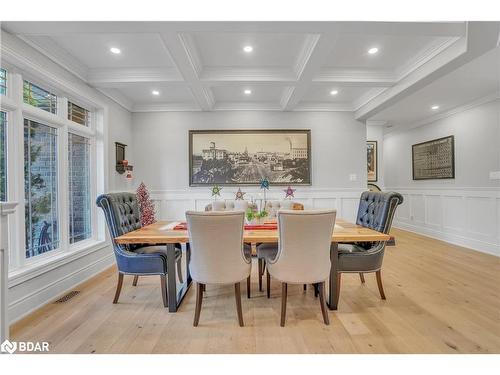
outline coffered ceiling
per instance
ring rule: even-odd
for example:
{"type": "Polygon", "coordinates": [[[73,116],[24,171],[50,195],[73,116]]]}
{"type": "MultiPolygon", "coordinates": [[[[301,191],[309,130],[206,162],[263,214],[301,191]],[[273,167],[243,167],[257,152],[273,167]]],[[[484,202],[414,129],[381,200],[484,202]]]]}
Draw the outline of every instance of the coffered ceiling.
{"type": "Polygon", "coordinates": [[[484,52],[491,43],[489,24],[456,22],[446,23],[321,22],[7,22],[2,24],[3,29],[18,36],[93,86],[131,111],[226,110],[289,110],[354,111],[359,119],[368,119],[411,92],[433,75],[440,76],[484,52]],[[472,41],[481,41],[481,48],[471,46],[472,41]],[[110,48],[119,48],[120,54],[111,53],[110,48]],[[369,53],[369,49],[377,49],[376,53],[369,53]]]}

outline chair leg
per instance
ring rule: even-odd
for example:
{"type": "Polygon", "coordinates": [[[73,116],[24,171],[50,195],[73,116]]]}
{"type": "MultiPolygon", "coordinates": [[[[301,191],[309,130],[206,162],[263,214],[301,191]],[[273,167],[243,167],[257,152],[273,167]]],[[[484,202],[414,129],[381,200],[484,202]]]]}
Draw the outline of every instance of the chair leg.
{"type": "Polygon", "coordinates": [[[307,284],[303,284],[303,290],[306,291],[307,289],[307,284]]]}
{"type": "Polygon", "coordinates": [[[177,273],[178,278],[180,283],[183,283],[182,266],[182,262],[181,264],[182,259],[180,258],[179,258],[176,263],[177,273]]]}
{"type": "Polygon", "coordinates": [[[116,304],[118,301],[122,287],[123,281],[123,277],[124,277],[123,273],[119,272],[118,274],[118,278],[117,285],[113,302],[113,304],[116,304]]]}
{"type": "Polygon", "coordinates": [[[250,299],[251,297],[251,283],[250,274],[247,279],[247,298],[250,299]]]}
{"type": "Polygon", "coordinates": [[[335,299],[336,301],[335,305],[338,306],[339,298],[340,294],[341,282],[341,274],[339,271],[337,274],[337,287],[335,299]]]}
{"type": "Polygon", "coordinates": [[[317,283],[315,283],[314,285],[313,283],[314,291],[314,296],[317,298],[319,295],[319,288],[317,283]]]}
{"type": "Polygon", "coordinates": [[[329,321],[328,312],[325,299],[325,282],[323,282],[318,284],[319,290],[320,304],[324,322],[327,325],[329,325],[329,321]]]}
{"type": "Polygon", "coordinates": [[[267,298],[270,298],[270,285],[271,283],[269,271],[267,269],[266,274],[266,282],[267,286],[266,284],[267,290],[267,298]]]}
{"type": "Polygon", "coordinates": [[[235,295],[236,305],[238,317],[239,326],[242,327],[244,326],[242,310],[241,298],[240,283],[235,283],[235,295]]]}
{"type": "Polygon", "coordinates": [[[167,284],[167,280],[166,275],[160,275],[161,289],[163,304],[165,308],[168,308],[168,299],[167,284]]]}
{"type": "Polygon", "coordinates": [[[133,280],[133,284],[131,285],[136,286],[137,286],[138,281],[138,277],[140,276],[136,275],[135,275],[133,280]]]}
{"type": "Polygon", "coordinates": [[[264,259],[260,258],[258,260],[258,265],[259,287],[259,291],[262,291],[262,285],[263,267],[263,260],[264,259]]]}
{"type": "Polygon", "coordinates": [[[282,295],[281,314],[281,319],[280,326],[283,327],[285,326],[286,314],[287,294],[287,283],[282,283],[282,295]]]}
{"type": "Polygon", "coordinates": [[[382,283],[381,274],[381,270],[377,270],[379,271],[376,271],[376,276],[378,287],[381,297],[382,300],[385,300],[386,298],[383,287],[382,283]]]}
{"type": "Polygon", "coordinates": [[[362,284],[363,283],[364,285],[365,281],[364,275],[363,273],[359,273],[359,276],[362,284]]]}
{"type": "Polygon", "coordinates": [[[203,295],[203,288],[204,284],[197,283],[196,303],[194,319],[193,326],[197,327],[199,322],[201,310],[203,295]]]}

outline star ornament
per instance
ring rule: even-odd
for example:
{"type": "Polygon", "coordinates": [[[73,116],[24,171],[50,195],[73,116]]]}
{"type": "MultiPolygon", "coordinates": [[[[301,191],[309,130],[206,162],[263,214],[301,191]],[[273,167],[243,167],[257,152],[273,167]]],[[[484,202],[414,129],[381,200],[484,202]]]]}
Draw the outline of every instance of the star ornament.
{"type": "Polygon", "coordinates": [[[266,178],[264,178],[260,180],[260,187],[261,189],[265,189],[269,190],[269,188],[270,184],[268,179],[266,178]]]}
{"type": "Polygon", "coordinates": [[[220,191],[221,193],[222,188],[217,185],[214,185],[212,188],[211,193],[212,191],[212,196],[220,196],[220,191]]]}
{"type": "Polygon", "coordinates": [[[296,190],[297,189],[292,189],[291,186],[288,186],[287,189],[282,190],[286,193],[285,199],[289,197],[292,198],[294,197],[294,193],[296,190]]]}
{"type": "Polygon", "coordinates": [[[244,196],[246,193],[247,192],[242,192],[241,189],[240,187],[236,193],[236,195],[235,199],[238,200],[244,200],[244,196]]]}

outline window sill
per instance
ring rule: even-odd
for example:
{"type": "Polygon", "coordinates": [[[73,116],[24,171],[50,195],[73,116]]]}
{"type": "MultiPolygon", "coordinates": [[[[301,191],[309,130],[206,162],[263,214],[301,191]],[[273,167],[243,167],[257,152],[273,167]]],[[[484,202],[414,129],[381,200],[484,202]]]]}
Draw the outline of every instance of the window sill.
{"type": "Polygon", "coordinates": [[[38,262],[34,262],[24,267],[13,270],[9,272],[9,288],[20,284],[38,276],[43,274],[95,252],[110,246],[109,241],[97,240],[93,241],[89,241],[81,245],[70,246],[70,251],[60,253],[51,257],[48,257],[38,262]]]}

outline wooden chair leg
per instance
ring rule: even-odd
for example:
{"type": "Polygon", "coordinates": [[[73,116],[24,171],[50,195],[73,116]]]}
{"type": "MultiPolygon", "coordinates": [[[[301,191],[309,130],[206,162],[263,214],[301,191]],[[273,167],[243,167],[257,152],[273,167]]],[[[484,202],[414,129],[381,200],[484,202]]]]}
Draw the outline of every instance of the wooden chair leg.
{"type": "Polygon", "coordinates": [[[239,326],[242,327],[244,326],[242,310],[241,298],[240,283],[235,283],[235,295],[236,305],[238,317],[239,326]]]}
{"type": "Polygon", "coordinates": [[[339,298],[340,294],[341,282],[341,274],[339,271],[337,274],[337,287],[335,299],[336,299],[336,304],[334,305],[338,306],[339,298]]]}
{"type": "Polygon", "coordinates": [[[281,319],[280,326],[283,327],[285,326],[286,314],[287,294],[287,283],[282,283],[282,295],[281,314],[281,319]]]}
{"type": "Polygon", "coordinates": [[[377,270],[379,271],[376,271],[376,276],[378,287],[381,297],[382,300],[385,300],[386,298],[383,287],[382,283],[381,274],[381,270],[377,270]]]}
{"type": "Polygon", "coordinates": [[[303,284],[303,290],[306,291],[307,289],[307,284],[303,284]]]}
{"type": "Polygon", "coordinates": [[[165,308],[168,308],[168,299],[167,284],[167,280],[166,275],[160,275],[161,289],[163,304],[165,308]]]}
{"type": "Polygon", "coordinates": [[[360,276],[361,283],[365,283],[364,273],[363,275],[363,273],[359,273],[359,278],[360,276]]]}
{"type": "Polygon", "coordinates": [[[251,283],[250,274],[247,279],[247,298],[250,299],[251,297],[251,283]]]}
{"type": "Polygon", "coordinates": [[[176,263],[177,273],[178,278],[180,283],[183,283],[184,281],[183,282],[182,265],[182,260],[183,259],[179,258],[176,263]]]}
{"type": "Polygon", "coordinates": [[[203,295],[203,288],[204,284],[197,283],[196,302],[195,312],[193,324],[194,327],[197,327],[199,322],[201,310],[203,295]]]}
{"type": "Polygon", "coordinates": [[[329,321],[328,312],[325,299],[325,282],[323,282],[318,284],[319,289],[319,293],[320,303],[322,313],[324,322],[327,325],[329,325],[329,321]]]}
{"type": "Polygon", "coordinates": [[[314,292],[314,296],[317,298],[319,295],[319,288],[317,283],[315,283],[314,285],[313,283],[314,292]]]}
{"type": "Polygon", "coordinates": [[[259,291],[262,291],[262,285],[263,267],[263,260],[264,259],[260,258],[258,260],[258,271],[259,281],[258,279],[259,285],[259,291]]]}
{"type": "Polygon", "coordinates": [[[123,281],[123,277],[124,277],[123,273],[118,272],[118,278],[117,285],[113,302],[113,304],[115,304],[117,303],[121,292],[123,281]]]}
{"type": "Polygon", "coordinates": [[[269,271],[267,269],[266,274],[266,282],[267,286],[266,284],[267,290],[267,298],[270,298],[270,285],[271,283],[269,271]]]}
{"type": "Polygon", "coordinates": [[[135,275],[133,280],[133,284],[131,285],[136,286],[137,286],[138,281],[138,277],[140,276],[136,275],[135,275]]]}

